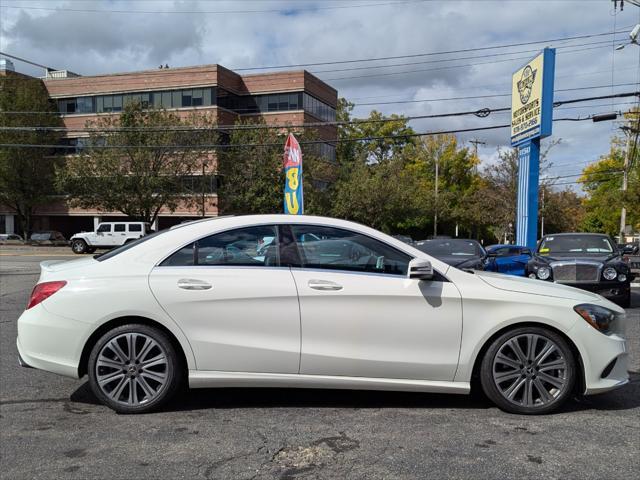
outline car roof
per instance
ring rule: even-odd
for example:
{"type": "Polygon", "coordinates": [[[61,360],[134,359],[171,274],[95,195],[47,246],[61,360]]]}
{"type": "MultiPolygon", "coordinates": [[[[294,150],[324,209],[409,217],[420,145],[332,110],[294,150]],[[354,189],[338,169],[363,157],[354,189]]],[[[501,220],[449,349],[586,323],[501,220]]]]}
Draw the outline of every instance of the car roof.
{"type": "Polygon", "coordinates": [[[545,238],[553,236],[573,236],[577,235],[586,236],[598,236],[607,237],[608,239],[609,235],[607,234],[602,233],[580,232],[564,232],[566,233],[548,234],[543,237],[544,238],[545,238]]]}

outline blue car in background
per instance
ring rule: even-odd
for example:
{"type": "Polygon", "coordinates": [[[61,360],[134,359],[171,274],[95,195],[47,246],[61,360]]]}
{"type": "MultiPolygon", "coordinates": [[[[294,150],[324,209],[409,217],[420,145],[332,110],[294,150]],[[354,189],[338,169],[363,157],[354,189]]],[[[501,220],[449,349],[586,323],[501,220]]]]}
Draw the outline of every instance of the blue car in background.
{"type": "Polygon", "coordinates": [[[495,260],[487,264],[485,270],[518,276],[525,276],[525,268],[528,262],[532,257],[531,251],[527,246],[507,245],[500,245],[492,245],[486,248],[490,258],[495,260]]]}

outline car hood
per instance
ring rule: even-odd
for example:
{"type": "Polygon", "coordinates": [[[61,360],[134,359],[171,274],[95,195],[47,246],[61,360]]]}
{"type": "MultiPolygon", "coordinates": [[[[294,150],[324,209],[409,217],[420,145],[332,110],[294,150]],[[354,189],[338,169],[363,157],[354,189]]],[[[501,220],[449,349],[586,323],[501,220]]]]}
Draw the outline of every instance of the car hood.
{"type": "Polygon", "coordinates": [[[536,257],[543,260],[548,262],[561,261],[570,261],[605,262],[612,259],[616,258],[618,254],[609,254],[587,255],[578,255],[574,253],[568,253],[564,254],[560,253],[558,254],[548,255],[544,255],[536,254],[536,257]]]}
{"type": "Polygon", "coordinates": [[[530,294],[560,298],[564,298],[583,302],[599,300],[600,296],[596,294],[583,290],[563,285],[545,281],[523,277],[515,277],[502,274],[483,271],[476,271],[475,275],[492,287],[502,290],[530,294]]]}

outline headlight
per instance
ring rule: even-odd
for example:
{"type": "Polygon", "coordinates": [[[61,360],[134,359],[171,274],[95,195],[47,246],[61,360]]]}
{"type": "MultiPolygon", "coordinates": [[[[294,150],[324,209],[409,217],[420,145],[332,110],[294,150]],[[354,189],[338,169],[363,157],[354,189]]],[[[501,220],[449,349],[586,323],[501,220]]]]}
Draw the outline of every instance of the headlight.
{"type": "Polygon", "coordinates": [[[603,274],[604,278],[607,280],[613,280],[615,279],[617,275],[617,271],[612,267],[608,267],[604,269],[603,274]]]}
{"type": "Polygon", "coordinates": [[[601,306],[589,304],[581,304],[574,307],[574,310],[586,321],[594,328],[605,334],[616,333],[622,333],[622,319],[625,315],[620,315],[611,310],[601,306]]]}
{"type": "Polygon", "coordinates": [[[621,273],[621,274],[618,275],[618,280],[621,282],[625,282],[627,278],[627,276],[626,275],[621,273]]]}
{"type": "Polygon", "coordinates": [[[537,271],[537,277],[542,280],[547,280],[550,276],[551,271],[549,267],[539,267],[537,271]]]}

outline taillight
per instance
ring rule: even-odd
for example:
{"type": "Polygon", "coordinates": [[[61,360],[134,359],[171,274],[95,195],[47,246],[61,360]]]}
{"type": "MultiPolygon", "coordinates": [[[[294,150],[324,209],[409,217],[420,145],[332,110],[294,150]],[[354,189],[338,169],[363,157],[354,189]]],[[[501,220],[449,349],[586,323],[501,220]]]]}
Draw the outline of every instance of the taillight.
{"type": "Polygon", "coordinates": [[[58,291],[66,285],[67,281],[53,281],[49,282],[44,282],[36,285],[33,290],[26,309],[30,309],[43,301],[58,291]]]}

